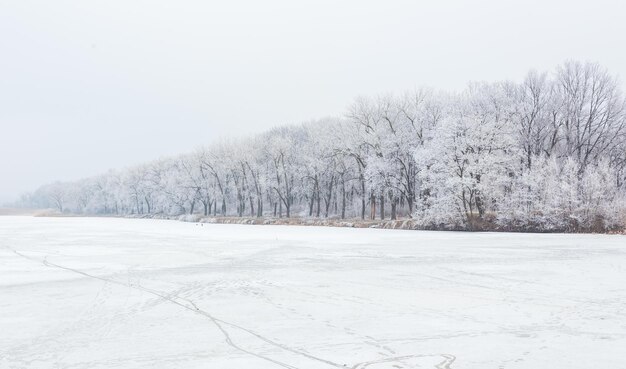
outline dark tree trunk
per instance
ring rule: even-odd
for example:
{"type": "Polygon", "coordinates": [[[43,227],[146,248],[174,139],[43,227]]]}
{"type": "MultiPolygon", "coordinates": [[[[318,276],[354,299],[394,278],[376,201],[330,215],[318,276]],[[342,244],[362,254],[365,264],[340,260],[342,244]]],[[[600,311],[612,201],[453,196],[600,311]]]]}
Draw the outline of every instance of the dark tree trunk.
{"type": "Polygon", "coordinates": [[[361,219],[364,220],[365,218],[366,198],[365,188],[365,184],[364,180],[361,180],[361,190],[362,194],[361,199],[361,219]]]}
{"type": "Polygon", "coordinates": [[[341,219],[345,219],[346,203],[346,198],[345,181],[343,181],[342,184],[342,195],[341,214],[341,219]]]}
{"type": "Polygon", "coordinates": [[[314,202],[314,197],[315,199],[314,193],[312,193],[310,198],[309,205],[309,217],[312,216],[313,212],[314,202]]]}
{"type": "Polygon", "coordinates": [[[195,200],[191,202],[190,210],[189,214],[192,215],[194,212],[196,202],[195,200]]]}
{"type": "Polygon", "coordinates": [[[318,189],[317,193],[316,194],[316,217],[319,218],[320,216],[320,211],[321,207],[320,205],[321,201],[321,197],[318,189]]]}
{"type": "Polygon", "coordinates": [[[151,205],[147,197],[144,197],[147,208],[148,215],[149,214],[151,213],[151,205]]]}

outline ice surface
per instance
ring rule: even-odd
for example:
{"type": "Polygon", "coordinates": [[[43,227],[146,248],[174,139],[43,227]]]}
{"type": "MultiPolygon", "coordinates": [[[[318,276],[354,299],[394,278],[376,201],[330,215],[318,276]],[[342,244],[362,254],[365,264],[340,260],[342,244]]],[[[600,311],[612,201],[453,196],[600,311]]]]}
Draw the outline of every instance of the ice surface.
{"type": "Polygon", "coordinates": [[[357,369],[404,368],[626,368],[626,238],[622,236],[584,235],[427,232],[285,226],[201,225],[171,221],[98,218],[54,218],[0,217],[0,368],[352,368],[357,369]]]}

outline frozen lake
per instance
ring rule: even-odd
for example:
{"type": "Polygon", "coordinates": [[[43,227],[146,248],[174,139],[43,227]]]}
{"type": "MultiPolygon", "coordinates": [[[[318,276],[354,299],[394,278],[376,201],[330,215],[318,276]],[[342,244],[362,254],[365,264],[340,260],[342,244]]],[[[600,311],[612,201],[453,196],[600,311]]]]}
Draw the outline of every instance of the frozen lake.
{"type": "Polygon", "coordinates": [[[372,369],[391,368],[496,368],[626,368],[626,236],[582,235],[426,232],[284,226],[202,225],[172,221],[121,219],[0,217],[0,368],[334,368],[372,369]]]}

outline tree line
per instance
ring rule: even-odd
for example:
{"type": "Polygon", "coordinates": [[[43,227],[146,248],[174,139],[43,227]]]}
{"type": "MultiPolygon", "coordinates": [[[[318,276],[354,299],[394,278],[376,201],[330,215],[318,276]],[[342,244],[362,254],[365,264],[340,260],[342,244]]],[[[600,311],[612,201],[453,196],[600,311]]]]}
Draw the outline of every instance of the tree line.
{"type": "Polygon", "coordinates": [[[224,140],[188,153],[72,182],[57,182],[45,185],[21,198],[21,205],[34,207],[52,207],[61,212],[124,215],[167,215],[196,214],[205,216],[292,217],[383,219],[411,218],[424,229],[496,229],[554,231],[606,230],[623,227],[626,223],[626,102],[618,80],[603,67],[590,63],[568,62],[548,73],[530,71],[522,82],[471,83],[463,92],[443,92],[425,88],[403,93],[356,98],[342,117],[327,118],[298,125],[281,126],[251,137],[224,140]]]}

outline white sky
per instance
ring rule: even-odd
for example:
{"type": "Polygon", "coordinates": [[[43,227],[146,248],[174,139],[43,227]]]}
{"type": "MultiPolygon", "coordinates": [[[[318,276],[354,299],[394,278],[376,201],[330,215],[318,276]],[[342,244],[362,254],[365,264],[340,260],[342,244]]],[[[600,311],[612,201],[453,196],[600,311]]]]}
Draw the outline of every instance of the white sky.
{"type": "Polygon", "coordinates": [[[74,179],[164,156],[187,151],[221,137],[257,132],[279,124],[294,123],[341,113],[356,95],[397,92],[419,86],[461,90],[470,80],[520,80],[531,67],[546,71],[568,59],[597,61],[619,76],[626,76],[626,2],[621,0],[571,1],[436,0],[428,1],[287,1],[265,0],[236,1],[0,0],[0,203],[49,181],[74,179]]]}

